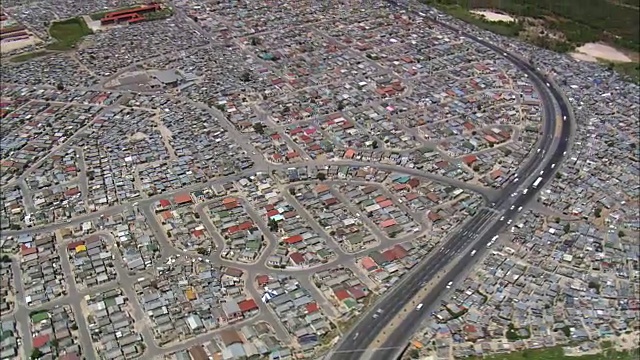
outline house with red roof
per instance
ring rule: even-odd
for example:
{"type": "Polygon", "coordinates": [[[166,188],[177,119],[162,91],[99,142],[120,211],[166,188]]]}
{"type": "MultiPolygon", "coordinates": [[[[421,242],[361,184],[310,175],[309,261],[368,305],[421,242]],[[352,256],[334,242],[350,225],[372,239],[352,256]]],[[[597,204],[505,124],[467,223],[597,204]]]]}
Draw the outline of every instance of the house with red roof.
{"type": "Polygon", "coordinates": [[[472,164],[478,160],[476,156],[472,154],[471,154],[463,157],[462,160],[467,166],[471,166],[472,164]]]}
{"type": "Polygon", "coordinates": [[[392,248],[396,259],[401,259],[405,258],[408,254],[408,253],[401,245],[397,244],[392,248]]]}
{"type": "Polygon", "coordinates": [[[442,220],[442,218],[437,212],[431,211],[430,211],[427,216],[430,221],[435,222],[433,223],[440,221],[438,220],[442,220]]]}
{"type": "Polygon", "coordinates": [[[385,262],[390,263],[396,260],[396,255],[393,249],[389,249],[383,252],[382,251],[382,256],[385,262]]]}
{"type": "Polygon", "coordinates": [[[346,289],[333,289],[334,296],[335,296],[337,300],[342,302],[343,301],[348,299],[352,299],[352,297],[346,289]]]}
{"type": "Polygon", "coordinates": [[[298,234],[287,238],[283,240],[285,243],[291,245],[300,242],[304,240],[302,236],[298,234]]]}
{"type": "Polygon", "coordinates": [[[26,262],[33,261],[37,260],[38,255],[38,251],[36,247],[29,247],[23,244],[22,246],[21,244],[21,250],[22,262],[26,262]]]}
{"type": "Polygon", "coordinates": [[[311,302],[311,303],[306,304],[305,309],[306,307],[306,313],[309,314],[317,312],[319,310],[319,306],[315,302],[311,302]]]}
{"type": "Polygon", "coordinates": [[[183,194],[177,194],[174,198],[174,202],[179,206],[189,204],[191,204],[193,201],[190,194],[186,193],[181,193],[183,194]]]}
{"type": "Polygon", "coordinates": [[[257,311],[259,309],[257,304],[256,303],[253,299],[248,299],[237,302],[240,309],[240,310],[246,318],[247,315],[245,314],[250,313],[257,311]]]}
{"type": "Polygon", "coordinates": [[[155,212],[158,213],[162,211],[169,210],[171,207],[171,203],[169,200],[165,199],[162,199],[155,203],[155,212]]]}
{"type": "Polygon", "coordinates": [[[305,264],[306,262],[304,255],[298,252],[294,252],[289,255],[289,259],[292,265],[295,266],[301,266],[305,264]]]}
{"type": "Polygon", "coordinates": [[[33,337],[32,342],[33,347],[39,349],[41,349],[49,345],[50,335],[48,334],[44,334],[37,336],[33,337]]]}
{"type": "Polygon", "coordinates": [[[270,282],[269,276],[267,275],[258,275],[256,278],[256,280],[259,286],[264,286],[270,282]]]}
{"type": "Polygon", "coordinates": [[[367,256],[364,256],[360,261],[361,265],[364,269],[368,271],[372,271],[378,268],[378,267],[374,260],[371,258],[367,256]]]}
{"type": "Polygon", "coordinates": [[[379,225],[382,229],[387,228],[396,225],[397,223],[395,219],[389,219],[382,221],[379,225]]]}
{"type": "Polygon", "coordinates": [[[352,286],[347,289],[352,298],[356,300],[360,300],[366,297],[367,293],[363,290],[361,286],[352,286]]]}

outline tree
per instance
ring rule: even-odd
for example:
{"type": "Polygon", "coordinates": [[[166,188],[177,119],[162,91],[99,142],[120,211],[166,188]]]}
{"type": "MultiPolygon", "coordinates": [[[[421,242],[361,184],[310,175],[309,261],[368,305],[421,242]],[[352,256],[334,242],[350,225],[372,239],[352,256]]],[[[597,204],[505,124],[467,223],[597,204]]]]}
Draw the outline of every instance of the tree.
{"type": "Polygon", "coordinates": [[[596,218],[600,218],[601,216],[602,209],[600,208],[596,208],[594,212],[594,214],[596,218]]]}
{"type": "Polygon", "coordinates": [[[34,348],[30,356],[30,359],[32,360],[39,359],[44,355],[38,348],[34,348]]]}
{"type": "Polygon", "coordinates": [[[240,80],[244,82],[249,82],[251,79],[251,75],[247,70],[240,75],[240,80]]]}
{"type": "Polygon", "coordinates": [[[62,83],[58,83],[56,86],[56,89],[60,91],[64,90],[65,88],[63,84],[62,83]]]}
{"type": "Polygon", "coordinates": [[[296,192],[296,189],[292,187],[293,188],[289,188],[288,190],[290,195],[295,196],[296,192]]]}
{"type": "Polygon", "coordinates": [[[558,217],[555,218],[555,223],[560,223],[561,219],[558,217]]]}
{"type": "Polygon", "coordinates": [[[569,223],[568,223],[564,225],[563,229],[564,233],[569,233],[571,231],[571,227],[569,223]]]}
{"type": "Polygon", "coordinates": [[[625,237],[626,233],[625,235],[624,231],[620,230],[618,233],[618,237],[623,238],[621,237],[625,237]]]}
{"type": "Polygon", "coordinates": [[[407,354],[410,359],[419,359],[420,357],[420,355],[419,350],[415,349],[411,349],[407,354]]]}
{"type": "Polygon", "coordinates": [[[263,133],[264,135],[264,125],[262,123],[258,122],[259,123],[254,123],[253,126],[252,126],[255,132],[262,135],[263,133]]]}
{"type": "Polygon", "coordinates": [[[272,232],[276,232],[278,231],[279,225],[276,220],[272,219],[271,218],[268,222],[268,226],[270,231],[272,232]]]}
{"type": "Polygon", "coordinates": [[[379,141],[375,140],[372,143],[372,147],[373,149],[377,149],[379,145],[378,146],[378,142],[379,141]]]}
{"type": "Polygon", "coordinates": [[[322,181],[326,180],[326,174],[321,172],[319,172],[316,177],[317,177],[318,180],[322,181]]]}

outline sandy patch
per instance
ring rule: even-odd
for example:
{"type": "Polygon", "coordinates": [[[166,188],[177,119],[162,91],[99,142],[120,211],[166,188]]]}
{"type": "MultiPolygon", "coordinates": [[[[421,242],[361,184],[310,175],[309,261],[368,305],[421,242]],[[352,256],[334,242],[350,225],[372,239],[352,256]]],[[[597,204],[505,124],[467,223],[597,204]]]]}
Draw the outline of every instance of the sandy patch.
{"type": "Polygon", "coordinates": [[[618,50],[608,45],[596,43],[588,43],[578,48],[571,55],[578,60],[593,62],[597,62],[600,59],[616,62],[632,62],[632,59],[618,50]]]}
{"type": "Polygon", "coordinates": [[[33,37],[29,37],[31,38],[21,40],[13,41],[2,41],[0,44],[0,53],[8,53],[18,49],[21,49],[27,47],[37,45],[43,41],[33,37]]]}
{"type": "Polygon", "coordinates": [[[517,20],[509,15],[497,13],[491,11],[485,10],[474,10],[470,12],[479,15],[483,17],[487,20],[489,21],[493,21],[498,22],[496,21],[509,22],[514,22],[517,20]]]}

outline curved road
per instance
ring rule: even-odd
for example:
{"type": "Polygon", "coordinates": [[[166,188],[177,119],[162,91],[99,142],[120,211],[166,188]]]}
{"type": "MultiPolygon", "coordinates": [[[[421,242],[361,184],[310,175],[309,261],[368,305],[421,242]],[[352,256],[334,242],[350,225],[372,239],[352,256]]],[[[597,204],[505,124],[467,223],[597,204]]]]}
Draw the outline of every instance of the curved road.
{"type": "MultiPolygon", "coordinates": [[[[458,231],[453,235],[436,257],[422,262],[368,312],[363,315],[362,319],[345,334],[336,348],[325,357],[326,360],[353,360],[357,359],[386,360],[395,359],[405,348],[410,338],[427,314],[427,310],[436,302],[447,282],[452,281],[469,268],[469,261],[460,261],[444,276],[437,278],[438,283],[433,291],[420,301],[424,307],[414,311],[417,316],[408,316],[403,320],[388,334],[384,343],[372,345],[374,340],[423,287],[447,266],[462,256],[470,256],[472,244],[477,243],[475,247],[479,257],[487,249],[485,245],[505,228],[508,222],[518,217],[519,209],[535,199],[539,190],[553,178],[555,166],[561,162],[568,149],[571,132],[570,110],[564,99],[558,90],[548,84],[548,80],[530,64],[490,43],[473,35],[460,32],[461,35],[481,44],[499,53],[528,75],[538,90],[543,104],[545,119],[542,136],[537,148],[542,149],[518,171],[519,181],[506,186],[499,197],[494,199],[493,209],[481,211],[458,231]],[[543,170],[541,185],[534,189],[531,185],[543,170]],[[560,116],[555,112],[554,101],[559,105],[560,116]],[[373,313],[379,310],[383,311],[374,320],[373,313]],[[525,186],[529,189],[524,193],[525,186]]],[[[459,32],[459,30],[449,25],[435,21],[434,22],[448,29],[459,32]]],[[[404,6],[388,1],[394,5],[407,10],[404,6]]]]}

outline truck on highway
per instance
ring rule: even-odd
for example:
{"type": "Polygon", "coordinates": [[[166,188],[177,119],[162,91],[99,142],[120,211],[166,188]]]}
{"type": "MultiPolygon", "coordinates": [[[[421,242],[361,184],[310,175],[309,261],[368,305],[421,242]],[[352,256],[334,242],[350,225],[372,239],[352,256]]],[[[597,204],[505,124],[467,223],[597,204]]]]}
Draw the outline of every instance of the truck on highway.
{"type": "Polygon", "coordinates": [[[542,177],[538,177],[533,184],[533,188],[537,188],[541,182],[543,178],[542,177]]]}

